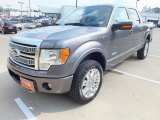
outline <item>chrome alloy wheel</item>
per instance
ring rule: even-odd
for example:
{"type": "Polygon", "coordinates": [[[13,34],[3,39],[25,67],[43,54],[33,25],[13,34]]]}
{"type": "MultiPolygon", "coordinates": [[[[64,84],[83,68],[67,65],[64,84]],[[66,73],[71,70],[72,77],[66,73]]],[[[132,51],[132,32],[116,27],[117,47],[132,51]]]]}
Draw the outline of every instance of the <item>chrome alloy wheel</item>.
{"type": "Polygon", "coordinates": [[[148,53],[149,47],[149,42],[146,42],[144,50],[144,56],[146,57],[148,53]]]}
{"type": "Polygon", "coordinates": [[[83,79],[83,81],[81,86],[81,90],[84,97],[88,99],[89,98],[93,97],[96,93],[100,85],[101,75],[100,76],[100,71],[98,69],[94,68],[92,69],[90,69],[87,73],[83,79]]]}

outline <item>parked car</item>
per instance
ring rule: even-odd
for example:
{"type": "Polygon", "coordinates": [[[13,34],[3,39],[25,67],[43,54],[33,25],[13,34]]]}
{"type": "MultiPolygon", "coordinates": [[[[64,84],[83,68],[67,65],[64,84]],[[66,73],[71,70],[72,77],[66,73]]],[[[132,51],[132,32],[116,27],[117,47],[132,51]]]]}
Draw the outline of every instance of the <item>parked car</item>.
{"type": "Polygon", "coordinates": [[[4,22],[0,23],[0,30],[2,33],[3,34],[10,33],[15,32],[13,33],[17,33],[17,27],[11,23],[9,22],[4,22]]]}
{"type": "Polygon", "coordinates": [[[29,29],[33,29],[37,27],[36,26],[34,23],[26,23],[25,26],[25,28],[29,29]]]}
{"type": "Polygon", "coordinates": [[[42,20],[40,19],[38,19],[34,21],[36,27],[42,27],[42,20]]]}
{"type": "Polygon", "coordinates": [[[98,5],[96,6],[83,7],[77,9],[67,16],[63,18],[57,22],[58,26],[55,26],[28,31],[21,33],[17,36],[12,37],[10,41],[10,54],[8,62],[8,69],[10,74],[14,80],[24,87],[35,92],[56,93],[69,93],[70,97],[76,102],[81,104],[85,104],[93,100],[97,95],[100,90],[102,84],[103,78],[103,72],[110,69],[117,64],[137,52],[137,58],[141,60],[146,58],[148,53],[149,48],[149,44],[152,39],[150,28],[146,25],[142,24],[141,20],[137,11],[135,8],[129,8],[124,6],[108,5],[98,5]]]}
{"type": "Polygon", "coordinates": [[[20,23],[17,21],[10,21],[10,23],[11,23],[17,27],[17,30],[22,30],[22,23],[20,23]]]}
{"type": "Polygon", "coordinates": [[[41,26],[51,26],[55,25],[56,21],[55,19],[45,19],[47,20],[43,20],[41,24],[43,25],[41,26]]]}
{"type": "Polygon", "coordinates": [[[148,22],[146,23],[148,27],[152,29],[156,27],[156,25],[152,22],[148,22]]]}

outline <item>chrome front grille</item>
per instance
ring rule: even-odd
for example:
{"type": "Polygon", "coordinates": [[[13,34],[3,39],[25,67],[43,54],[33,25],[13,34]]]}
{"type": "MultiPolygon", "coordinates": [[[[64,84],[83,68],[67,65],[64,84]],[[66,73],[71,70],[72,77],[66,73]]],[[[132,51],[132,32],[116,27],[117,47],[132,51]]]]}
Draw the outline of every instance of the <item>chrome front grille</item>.
{"type": "Polygon", "coordinates": [[[35,53],[36,52],[36,46],[34,45],[33,46],[32,45],[20,44],[14,42],[10,42],[10,46],[11,48],[15,48],[21,51],[21,52],[25,52],[25,53],[35,53]],[[32,46],[32,47],[31,46],[32,46]]]}
{"type": "Polygon", "coordinates": [[[37,47],[38,46],[34,45],[25,44],[14,42],[13,41],[9,43],[10,59],[14,62],[22,66],[33,69],[36,69],[36,53],[37,47]]]}

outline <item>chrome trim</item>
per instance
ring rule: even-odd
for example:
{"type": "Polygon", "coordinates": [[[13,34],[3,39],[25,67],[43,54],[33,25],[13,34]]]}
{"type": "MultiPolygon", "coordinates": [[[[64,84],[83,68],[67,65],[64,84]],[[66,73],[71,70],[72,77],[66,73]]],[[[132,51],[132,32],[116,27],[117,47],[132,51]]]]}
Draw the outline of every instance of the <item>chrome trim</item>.
{"type": "Polygon", "coordinates": [[[15,61],[20,62],[18,63],[24,64],[30,66],[34,65],[35,67],[35,59],[29,59],[19,56],[18,57],[14,56],[11,52],[10,55],[10,57],[15,61]]]}
{"type": "MultiPolygon", "coordinates": [[[[39,59],[40,51],[40,47],[42,40],[38,39],[28,38],[24,38],[16,36],[14,37],[12,37],[9,44],[11,45],[15,45],[16,48],[18,48],[18,46],[21,52],[20,51],[19,56],[23,56],[31,59],[34,59],[34,67],[30,67],[30,65],[28,66],[18,62],[19,61],[15,61],[11,56],[10,54],[10,57],[9,57],[11,61],[12,61],[18,65],[24,67],[35,70],[39,70],[39,59]],[[32,50],[26,51],[27,50],[20,48],[22,47],[28,49],[28,48],[32,50]],[[28,55],[31,54],[33,55],[28,55]],[[22,53],[23,52],[25,53],[22,53]]],[[[9,53],[12,54],[11,51],[11,49],[9,49],[9,53]]],[[[31,63],[32,65],[32,62],[31,63]]]]}
{"type": "Polygon", "coordinates": [[[141,44],[133,48],[131,48],[131,49],[120,54],[114,57],[107,60],[108,63],[122,56],[123,56],[128,53],[132,51],[136,50],[142,46],[142,44],[141,44]]]}
{"type": "Polygon", "coordinates": [[[92,68],[94,69],[91,69],[88,71],[83,79],[82,83],[81,88],[82,93],[85,98],[89,98],[93,97],[96,93],[100,85],[101,80],[101,76],[100,71],[96,68],[92,68]]]}
{"type": "Polygon", "coordinates": [[[35,53],[36,51],[36,47],[30,47],[26,45],[21,45],[18,43],[10,42],[9,44],[10,46],[18,49],[23,52],[28,53],[35,53]],[[28,50],[29,50],[29,51],[28,52],[28,50]]]}

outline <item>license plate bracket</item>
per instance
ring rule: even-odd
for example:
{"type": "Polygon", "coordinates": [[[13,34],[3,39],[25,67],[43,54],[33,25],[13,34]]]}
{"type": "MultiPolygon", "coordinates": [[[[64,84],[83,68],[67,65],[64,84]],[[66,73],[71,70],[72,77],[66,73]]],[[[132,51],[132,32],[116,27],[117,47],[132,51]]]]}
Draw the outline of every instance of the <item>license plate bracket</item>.
{"type": "Polygon", "coordinates": [[[24,78],[20,77],[21,86],[22,86],[30,90],[35,92],[36,90],[36,85],[35,81],[31,81],[24,78]]]}

